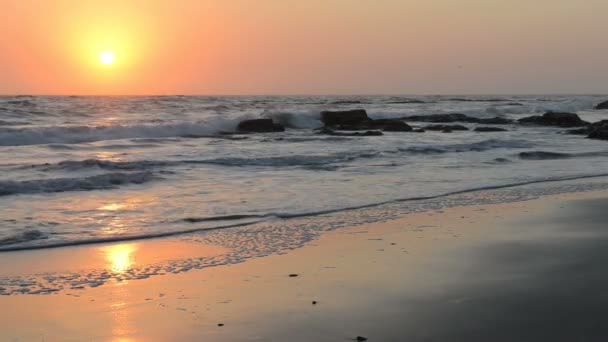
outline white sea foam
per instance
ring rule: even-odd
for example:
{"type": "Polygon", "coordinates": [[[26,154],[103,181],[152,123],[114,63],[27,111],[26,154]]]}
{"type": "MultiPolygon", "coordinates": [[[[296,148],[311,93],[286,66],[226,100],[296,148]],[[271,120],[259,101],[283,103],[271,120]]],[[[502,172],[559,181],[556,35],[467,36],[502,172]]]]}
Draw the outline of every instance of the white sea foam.
{"type": "Polygon", "coordinates": [[[209,122],[154,125],[146,124],[125,126],[121,125],[109,126],[61,126],[22,128],[0,128],[0,146],[12,146],[46,144],[72,144],[108,140],[142,138],[158,138],[188,136],[210,136],[215,135],[222,131],[233,131],[238,121],[216,119],[209,122]]]}

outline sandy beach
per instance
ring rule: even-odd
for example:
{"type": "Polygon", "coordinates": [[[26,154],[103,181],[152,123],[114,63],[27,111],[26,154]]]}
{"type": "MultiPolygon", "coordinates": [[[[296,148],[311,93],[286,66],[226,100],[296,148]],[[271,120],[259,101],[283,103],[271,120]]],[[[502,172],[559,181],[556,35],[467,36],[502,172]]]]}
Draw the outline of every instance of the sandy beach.
{"type": "MultiPolygon", "coordinates": [[[[0,341],[344,341],[364,337],[372,341],[601,341],[608,332],[603,308],[606,302],[604,265],[608,242],[604,228],[607,192],[587,192],[549,196],[523,202],[450,208],[445,210],[409,214],[395,220],[340,229],[325,234],[304,246],[283,254],[251,259],[241,263],[113,282],[96,287],[69,288],[49,294],[0,296],[0,341]]],[[[14,275],[17,270],[52,270],[105,269],[126,273],[133,264],[143,265],[186,257],[211,256],[223,252],[221,247],[190,242],[179,238],[169,238],[34,251],[3,253],[0,259],[2,276],[14,275]]]]}

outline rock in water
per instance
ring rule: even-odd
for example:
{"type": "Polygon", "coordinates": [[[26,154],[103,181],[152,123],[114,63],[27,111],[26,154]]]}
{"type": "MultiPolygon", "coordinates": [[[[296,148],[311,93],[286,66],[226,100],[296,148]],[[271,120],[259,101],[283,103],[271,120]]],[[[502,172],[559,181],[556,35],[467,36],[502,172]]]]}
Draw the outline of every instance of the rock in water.
{"type": "MultiPolygon", "coordinates": [[[[321,112],[321,119],[325,124],[326,128],[342,130],[367,130],[380,129],[385,131],[402,132],[407,132],[412,131],[412,127],[402,121],[394,119],[384,119],[372,120],[367,114],[365,110],[359,109],[354,110],[340,111],[325,111],[321,112]]],[[[371,131],[364,135],[379,135],[377,134],[370,134],[371,131]]]]}
{"type": "Polygon", "coordinates": [[[578,115],[574,113],[558,112],[548,112],[541,116],[532,116],[523,118],[518,120],[519,123],[526,124],[532,124],[545,126],[570,127],[578,127],[585,126],[589,125],[589,123],[581,119],[578,115]]]}
{"type": "Polygon", "coordinates": [[[411,121],[425,122],[438,123],[466,122],[477,122],[479,119],[467,116],[467,115],[459,113],[451,113],[447,114],[441,114],[423,115],[419,115],[407,116],[400,119],[411,121]]]}
{"type": "Polygon", "coordinates": [[[608,101],[604,101],[606,102],[603,102],[599,104],[595,107],[595,109],[600,110],[608,110],[608,101]]]}
{"type": "Polygon", "coordinates": [[[377,119],[379,120],[374,120],[370,123],[374,128],[378,128],[388,132],[409,132],[413,130],[411,126],[402,121],[393,119],[377,119]]]}
{"type": "Polygon", "coordinates": [[[588,138],[592,139],[607,140],[608,140],[608,120],[603,120],[592,124],[589,128],[589,133],[588,138]]]}
{"type": "Polygon", "coordinates": [[[460,125],[430,125],[422,128],[426,130],[437,131],[463,131],[468,130],[468,128],[464,126],[460,125]]]}
{"type": "Polygon", "coordinates": [[[361,336],[357,336],[355,340],[358,342],[363,342],[368,340],[368,338],[361,336]]]}
{"type": "Polygon", "coordinates": [[[451,113],[449,114],[416,115],[403,117],[399,119],[403,120],[419,122],[442,123],[448,123],[459,122],[470,123],[491,124],[495,125],[504,124],[509,124],[513,122],[512,120],[504,118],[499,117],[489,118],[481,118],[471,117],[464,114],[458,113],[451,113]]]}
{"type": "Polygon", "coordinates": [[[237,127],[237,131],[242,132],[252,133],[275,132],[282,132],[286,129],[282,125],[274,123],[272,119],[254,119],[252,120],[246,120],[239,123],[237,127]]]}
{"type": "Polygon", "coordinates": [[[356,110],[336,111],[325,111],[321,112],[321,119],[323,123],[327,126],[331,127],[350,126],[360,126],[368,124],[371,120],[368,116],[365,110],[361,109],[354,109],[356,110]]]}
{"type": "Polygon", "coordinates": [[[322,127],[322,128],[316,130],[317,135],[318,134],[322,134],[336,136],[350,137],[365,136],[381,136],[384,134],[380,131],[370,130],[362,132],[351,132],[349,133],[337,132],[331,129],[326,127],[322,127]]]}
{"type": "Polygon", "coordinates": [[[502,128],[496,127],[476,127],[475,130],[477,132],[500,132],[507,131],[507,130],[502,128]]]}
{"type": "Polygon", "coordinates": [[[513,120],[499,117],[493,117],[495,118],[480,119],[479,118],[478,123],[482,124],[486,124],[499,125],[509,124],[513,123],[513,120]]]}
{"type": "Polygon", "coordinates": [[[590,133],[590,129],[587,127],[585,128],[580,128],[566,131],[565,134],[578,135],[585,135],[590,133]]]}

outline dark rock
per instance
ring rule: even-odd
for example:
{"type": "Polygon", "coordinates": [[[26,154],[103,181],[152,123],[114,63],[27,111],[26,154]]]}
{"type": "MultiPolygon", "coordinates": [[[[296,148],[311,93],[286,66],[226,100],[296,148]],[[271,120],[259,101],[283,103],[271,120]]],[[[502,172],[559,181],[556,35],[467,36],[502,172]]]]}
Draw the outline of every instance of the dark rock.
{"type": "Polygon", "coordinates": [[[461,125],[431,125],[424,127],[425,130],[438,131],[461,131],[470,130],[466,127],[461,125]]]}
{"type": "Polygon", "coordinates": [[[222,327],[225,325],[222,323],[218,323],[217,325],[218,327],[222,327]]]}
{"type": "Polygon", "coordinates": [[[402,121],[398,120],[390,119],[379,119],[377,120],[372,120],[370,124],[372,127],[382,129],[383,131],[398,132],[409,132],[413,130],[411,126],[402,121]]]}
{"type": "Polygon", "coordinates": [[[317,301],[312,301],[312,304],[315,305],[317,304],[317,301]]]}
{"type": "Polygon", "coordinates": [[[474,131],[479,132],[500,132],[507,131],[507,130],[502,128],[496,127],[476,127],[474,130],[474,131]]]}
{"type": "Polygon", "coordinates": [[[362,132],[353,132],[349,133],[337,132],[331,129],[326,127],[322,127],[322,128],[316,130],[317,134],[322,134],[336,136],[352,137],[357,136],[381,136],[384,134],[380,131],[370,130],[362,132]]]}
{"type": "Polygon", "coordinates": [[[597,122],[590,125],[588,138],[593,139],[608,140],[608,120],[603,120],[598,122],[597,122]]]}
{"type": "Polygon", "coordinates": [[[595,109],[600,110],[608,110],[608,101],[604,101],[606,102],[603,102],[599,104],[595,107],[595,109]]]}
{"type": "Polygon", "coordinates": [[[321,112],[321,120],[326,126],[333,127],[338,127],[342,126],[347,127],[352,126],[352,127],[365,125],[372,121],[368,116],[365,110],[361,109],[354,109],[356,110],[336,111],[325,111],[321,112]]]}
{"type": "Polygon", "coordinates": [[[581,119],[578,115],[574,113],[558,112],[548,112],[541,116],[532,116],[523,118],[518,120],[519,123],[526,124],[530,124],[546,126],[569,127],[578,127],[585,126],[589,125],[589,123],[581,119]]]}
{"type": "Polygon", "coordinates": [[[297,277],[300,275],[296,274],[289,274],[289,277],[297,277]]]}
{"type": "Polygon", "coordinates": [[[399,119],[401,120],[418,122],[441,123],[449,123],[458,122],[471,123],[490,124],[494,125],[505,124],[509,124],[513,122],[512,120],[498,117],[481,119],[482,118],[471,117],[464,114],[458,113],[451,113],[449,114],[416,115],[403,117],[399,119]]]}
{"type": "MultiPolygon", "coordinates": [[[[374,120],[369,118],[365,110],[357,109],[358,110],[336,111],[325,111],[321,113],[321,118],[327,128],[342,130],[380,130],[398,132],[407,132],[412,131],[411,127],[403,121],[394,119],[382,119],[374,120]]],[[[368,135],[379,135],[377,134],[365,134],[368,135]]]]}
{"type": "Polygon", "coordinates": [[[417,115],[402,117],[401,120],[420,122],[441,123],[464,122],[476,122],[480,119],[470,117],[466,115],[458,113],[453,113],[449,114],[444,114],[422,115],[417,115]]]}
{"type": "Polygon", "coordinates": [[[252,120],[246,120],[239,123],[237,127],[237,131],[242,132],[254,133],[271,132],[282,132],[286,129],[282,125],[274,123],[272,119],[254,119],[252,120]]]}
{"type": "Polygon", "coordinates": [[[509,124],[513,123],[513,120],[499,117],[493,117],[495,118],[479,119],[477,123],[483,124],[496,125],[500,125],[509,124]]]}
{"type": "Polygon", "coordinates": [[[585,135],[590,133],[590,129],[588,128],[581,128],[577,129],[569,130],[565,132],[566,134],[579,135],[585,135]]]}
{"type": "Polygon", "coordinates": [[[355,340],[358,342],[363,342],[368,340],[368,338],[361,336],[357,336],[355,340]]]}

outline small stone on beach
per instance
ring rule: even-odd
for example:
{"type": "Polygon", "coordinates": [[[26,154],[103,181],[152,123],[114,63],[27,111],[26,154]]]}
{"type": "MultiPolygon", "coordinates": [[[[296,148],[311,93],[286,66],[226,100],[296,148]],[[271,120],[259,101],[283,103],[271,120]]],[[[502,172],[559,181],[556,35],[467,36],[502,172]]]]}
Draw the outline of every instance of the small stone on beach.
{"type": "Polygon", "coordinates": [[[298,277],[298,274],[289,274],[289,277],[298,277]]]}
{"type": "Polygon", "coordinates": [[[357,336],[356,339],[356,341],[361,342],[369,340],[365,337],[361,336],[357,336]]]}
{"type": "Polygon", "coordinates": [[[312,304],[315,305],[317,304],[317,301],[312,301],[312,304]]]}

